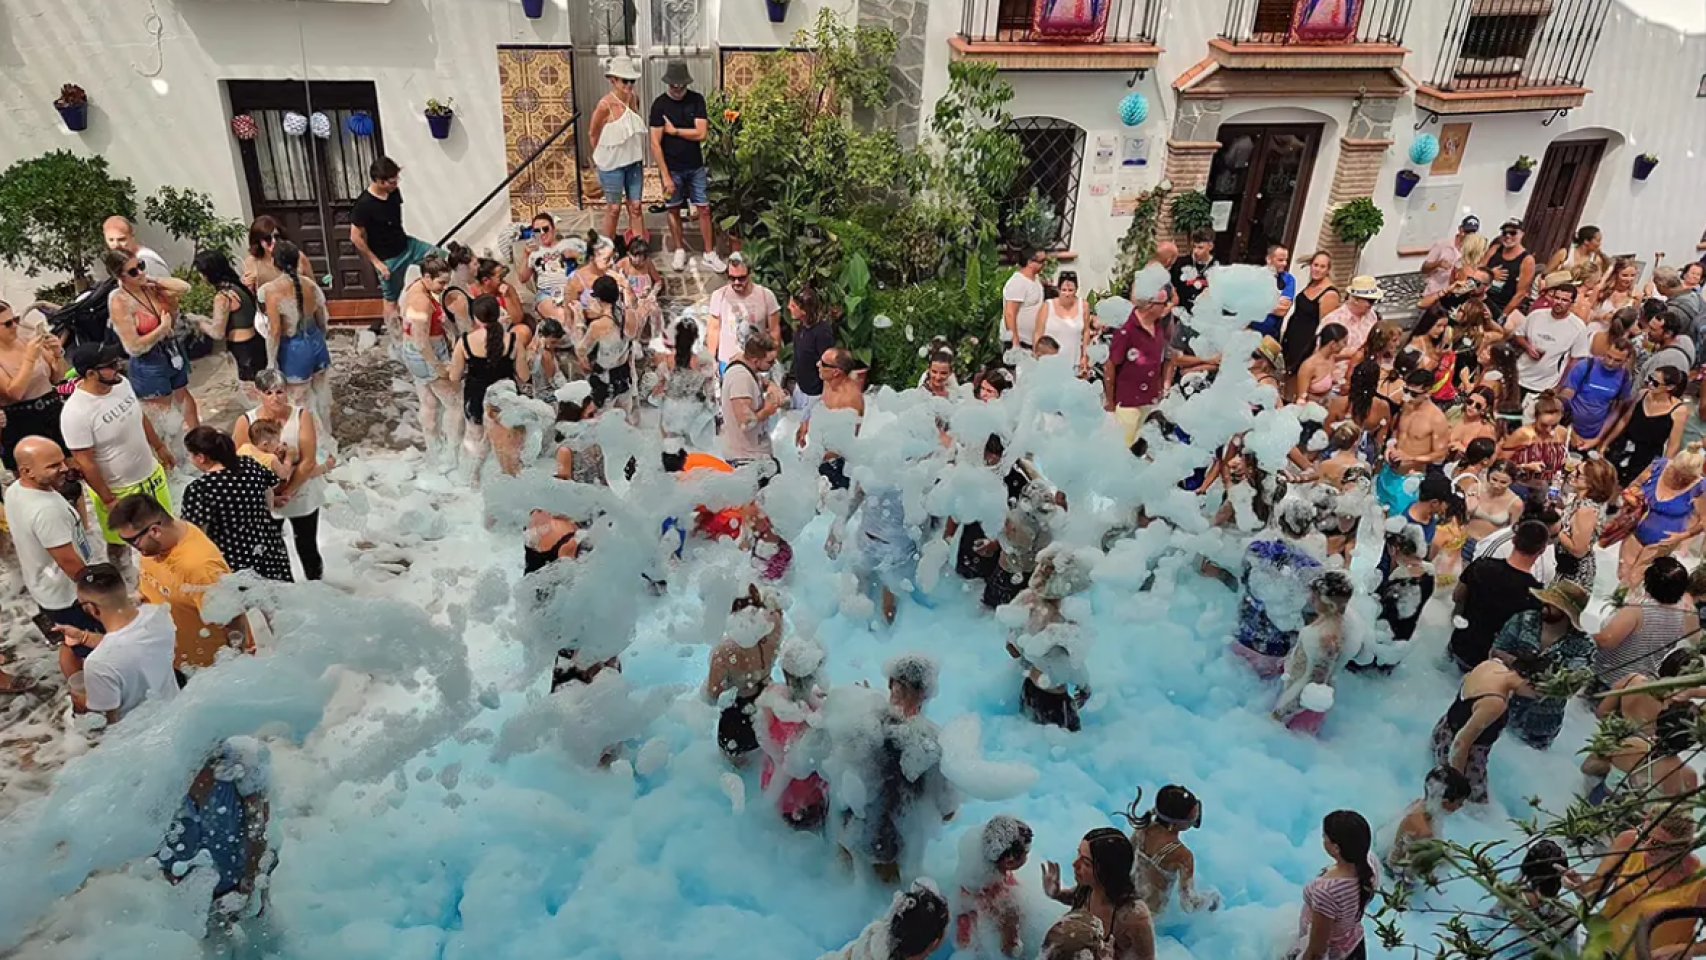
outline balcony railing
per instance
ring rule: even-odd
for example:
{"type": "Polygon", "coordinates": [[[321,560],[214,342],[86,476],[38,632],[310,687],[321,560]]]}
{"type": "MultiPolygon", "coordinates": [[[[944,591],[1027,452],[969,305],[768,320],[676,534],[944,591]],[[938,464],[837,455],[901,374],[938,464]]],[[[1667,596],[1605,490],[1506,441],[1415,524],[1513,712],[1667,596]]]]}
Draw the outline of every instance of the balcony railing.
{"type": "Polygon", "coordinates": [[[964,0],[960,37],[972,43],[1109,44],[1153,44],[1158,32],[1163,0],[1105,0],[1101,8],[1087,2],[1080,8],[1086,11],[1106,10],[1099,18],[1074,19],[1065,11],[1069,4],[1057,4],[1063,15],[1047,19],[1034,16],[1034,0],[964,0]]]}
{"type": "Polygon", "coordinates": [[[1327,46],[1350,44],[1401,45],[1412,0],[1364,0],[1360,3],[1330,3],[1313,0],[1230,0],[1221,38],[1231,43],[1327,46]],[[1343,17],[1342,11],[1349,11],[1354,22],[1343,17]]]}
{"type": "Polygon", "coordinates": [[[1461,93],[1535,88],[1582,87],[1610,5],[1610,0],[1456,0],[1439,48],[1441,53],[1430,85],[1440,90],[1461,93]]]}

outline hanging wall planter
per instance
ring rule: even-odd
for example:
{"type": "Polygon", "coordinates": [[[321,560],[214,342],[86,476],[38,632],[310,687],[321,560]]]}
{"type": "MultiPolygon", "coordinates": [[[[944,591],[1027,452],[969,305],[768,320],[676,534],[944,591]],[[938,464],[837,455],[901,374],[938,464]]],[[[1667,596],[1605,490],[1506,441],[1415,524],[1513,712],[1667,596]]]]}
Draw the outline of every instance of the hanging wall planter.
{"type": "Polygon", "coordinates": [[[87,95],[79,85],[63,84],[60,96],[54,104],[67,128],[74,132],[84,131],[87,127],[87,95]]]}
{"type": "Polygon", "coordinates": [[[1397,172],[1396,191],[1396,196],[1400,198],[1408,197],[1421,179],[1420,174],[1412,170],[1405,169],[1397,172]]]}
{"type": "Polygon", "coordinates": [[[544,0],[520,0],[525,16],[530,19],[539,19],[543,17],[544,7],[544,0]]]}
{"type": "Polygon", "coordinates": [[[1635,180],[1646,181],[1659,162],[1659,158],[1652,154],[1642,154],[1634,159],[1633,174],[1635,180]]]}
{"type": "Polygon", "coordinates": [[[769,23],[781,23],[785,21],[787,14],[789,0],[765,0],[769,23]]]}
{"type": "Polygon", "coordinates": [[[1533,158],[1521,154],[1516,161],[1506,170],[1506,188],[1509,193],[1518,193],[1522,191],[1531,175],[1536,162],[1533,158]]]}
{"type": "Polygon", "coordinates": [[[441,103],[435,99],[429,99],[426,105],[425,114],[433,139],[444,140],[449,138],[454,113],[454,104],[452,99],[441,103]]]}

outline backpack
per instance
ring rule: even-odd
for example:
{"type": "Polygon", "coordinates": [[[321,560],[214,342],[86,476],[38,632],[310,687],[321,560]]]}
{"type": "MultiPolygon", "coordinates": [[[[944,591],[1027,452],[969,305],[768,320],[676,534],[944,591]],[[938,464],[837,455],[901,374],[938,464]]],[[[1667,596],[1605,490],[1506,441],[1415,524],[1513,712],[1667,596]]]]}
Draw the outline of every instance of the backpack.
{"type": "Polygon", "coordinates": [[[48,321],[50,330],[62,339],[67,350],[80,343],[119,342],[110,322],[108,302],[110,295],[117,287],[117,279],[109,278],[94,286],[83,294],[50,315],[48,321]]]}

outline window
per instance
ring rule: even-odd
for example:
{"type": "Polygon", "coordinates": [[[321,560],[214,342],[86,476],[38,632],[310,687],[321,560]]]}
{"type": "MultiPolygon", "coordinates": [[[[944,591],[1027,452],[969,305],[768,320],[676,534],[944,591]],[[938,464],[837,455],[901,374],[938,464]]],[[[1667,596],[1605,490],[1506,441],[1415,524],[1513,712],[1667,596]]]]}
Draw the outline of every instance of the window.
{"type": "Polygon", "coordinates": [[[1021,144],[1025,160],[1014,182],[1008,203],[1003,215],[1003,233],[1010,243],[1023,243],[1028,241],[1018,236],[1014,218],[1034,189],[1045,208],[1052,213],[1054,222],[1043,245],[1053,250],[1065,250],[1071,241],[1085,140],[1085,131],[1068,122],[1052,118],[1024,118],[1015,121],[1009,129],[1017,136],[1021,144]]]}
{"type": "Polygon", "coordinates": [[[1283,42],[1289,37],[1296,0],[1258,0],[1252,31],[1251,39],[1258,42],[1283,42]]]}
{"type": "Polygon", "coordinates": [[[1512,15],[1475,15],[1470,17],[1466,26],[1456,72],[1459,77],[1493,77],[1520,73],[1525,58],[1542,22],[1542,16],[1512,15]]]}
{"type": "Polygon", "coordinates": [[[1005,41],[1025,40],[1030,38],[1032,28],[1033,0],[999,0],[997,27],[997,39],[1005,41]]]}
{"type": "Polygon", "coordinates": [[[628,46],[638,43],[636,29],[638,16],[633,0],[576,0],[570,4],[571,18],[571,35],[577,47],[628,46]]]}

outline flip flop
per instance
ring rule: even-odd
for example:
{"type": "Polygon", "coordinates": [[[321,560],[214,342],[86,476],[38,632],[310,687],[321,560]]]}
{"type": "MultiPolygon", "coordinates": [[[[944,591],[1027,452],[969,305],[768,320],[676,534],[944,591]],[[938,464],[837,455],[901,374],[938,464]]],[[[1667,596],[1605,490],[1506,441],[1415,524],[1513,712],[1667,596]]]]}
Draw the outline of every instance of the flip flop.
{"type": "Polygon", "coordinates": [[[33,680],[14,676],[7,676],[8,683],[0,686],[0,696],[11,696],[29,692],[35,688],[37,683],[33,680]]]}

